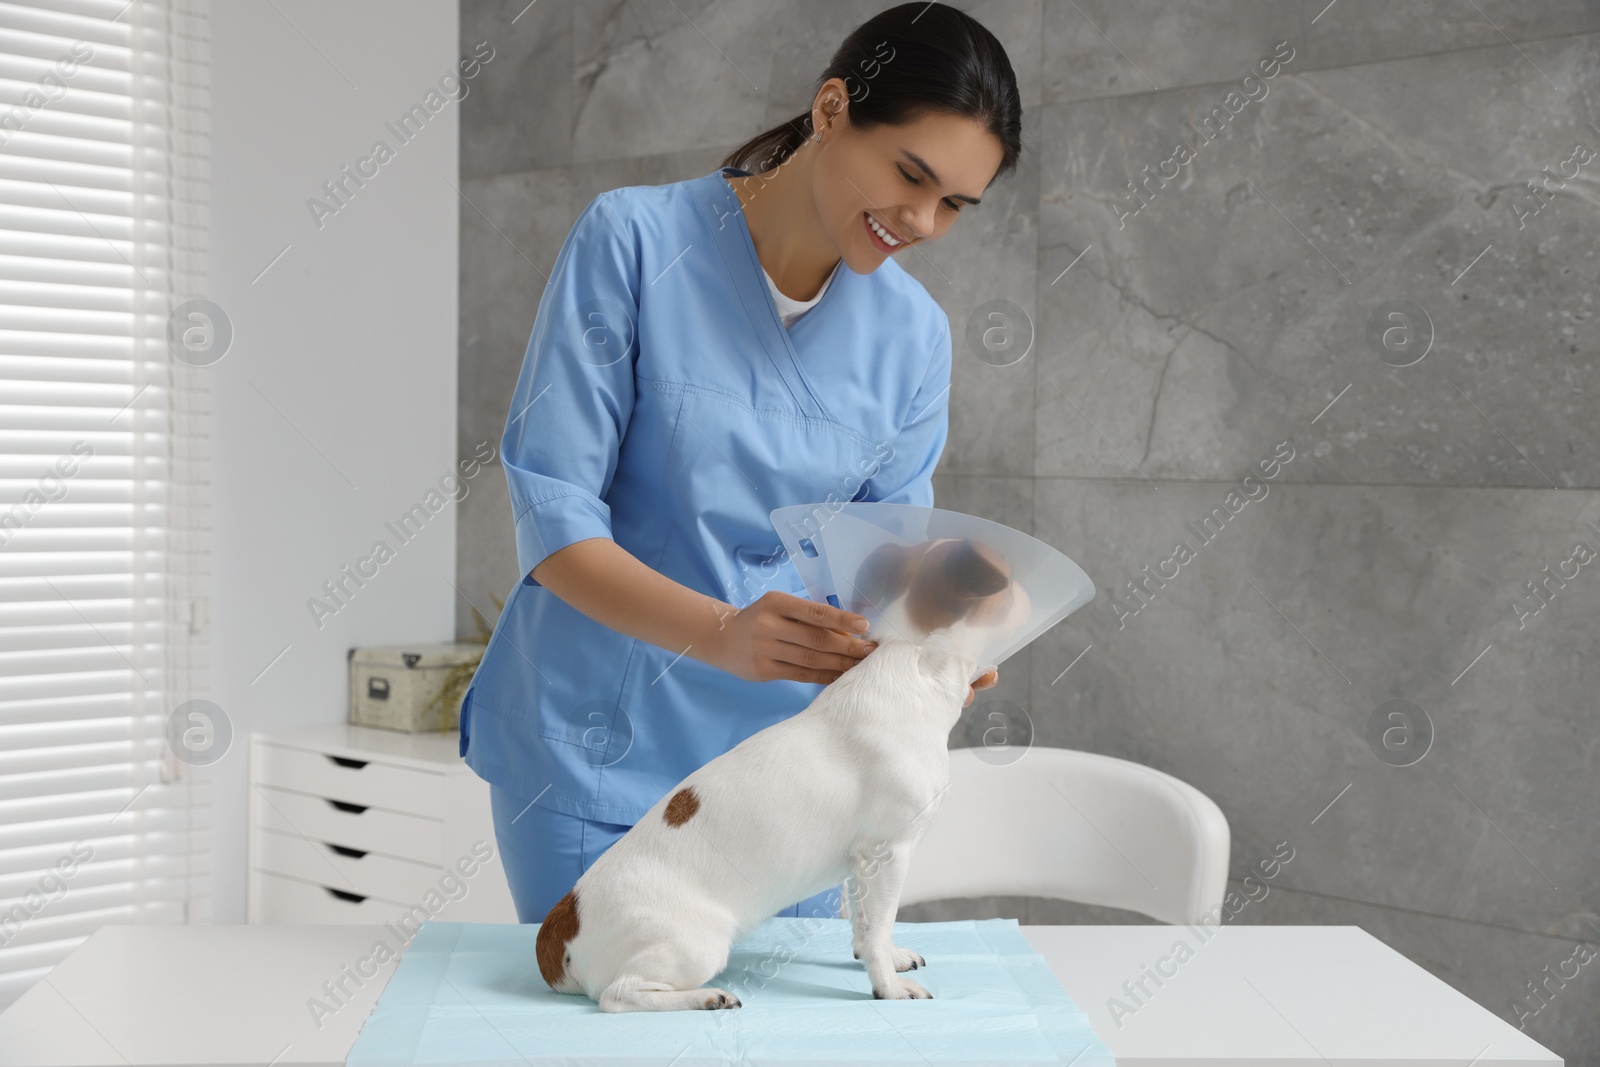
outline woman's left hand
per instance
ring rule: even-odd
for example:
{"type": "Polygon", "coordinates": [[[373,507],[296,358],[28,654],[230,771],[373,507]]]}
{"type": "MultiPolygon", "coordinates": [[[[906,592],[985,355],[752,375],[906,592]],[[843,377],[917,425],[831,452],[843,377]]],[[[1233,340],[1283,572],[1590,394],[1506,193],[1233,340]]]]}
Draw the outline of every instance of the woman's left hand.
{"type": "Polygon", "coordinates": [[[969,686],[969,693],[962,707],[970,705],[975,698],[975,690],[991,688],[998,683],[998,672],[996,668],[979,677],[976,682],[969,686]]]}

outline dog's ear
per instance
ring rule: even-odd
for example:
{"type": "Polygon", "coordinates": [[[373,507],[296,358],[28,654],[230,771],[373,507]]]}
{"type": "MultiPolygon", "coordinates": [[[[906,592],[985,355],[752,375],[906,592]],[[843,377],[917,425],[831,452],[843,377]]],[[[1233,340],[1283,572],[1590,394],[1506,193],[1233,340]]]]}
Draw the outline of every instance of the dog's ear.
{"type": "Polygon", "coordinates": [[[953,545],[944,562],[945,578],[953,590],[978,598],[988,597],[1005,589],[1010,581],[1010,576],[1000,561],[985,554],[968,538],[953,545]]]}
{"type": "Polygon", "coordinates": [[[908,601],[912,623],[926,634],[945,629],[964,619],[975,621],[994,612],[1002,600],[1009,601],[1012,584],[1009,567],[991,550],[969,540],[947,540],[931,543],[923,552],[908,601]]]}
{"type": "Polygon", "coordinates": [[[960,560],[961,575],[955,580],[966,582],[973,599],[967,602],[965,621],[976,628],[1001,628],[1015,625],[1028,615],[1030,600],[1024,587],[1016,580],[1010,564],[979,543],[963,542],[964,551],[952,552],[952,560],[960,560]]]}
{"type": "Polygon", "coordinates": [[[911,550],[892,543],[886,543],[871,553],[863,563],[855,579],[855,591],[873,609],[881,612],[905,590],[909,582],[914,558],[911,550]]]}

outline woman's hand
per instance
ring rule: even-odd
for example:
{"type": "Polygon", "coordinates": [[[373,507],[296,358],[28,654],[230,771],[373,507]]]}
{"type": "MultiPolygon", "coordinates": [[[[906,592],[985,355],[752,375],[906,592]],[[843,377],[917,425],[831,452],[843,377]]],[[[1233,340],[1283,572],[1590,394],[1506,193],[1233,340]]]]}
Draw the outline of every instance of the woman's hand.
{"type": "Polygon", "coordinates": [[[725,615],[713,651],[704,661],[746,680],[763,681],[782,679],[825,684],[833,682],[877,646],[854,635],[865,629],[868,621],[857,614],[774,589],[745,607],[725,615]]]}
{"type": "Polygon", "coordinates": [[[969,693],[962,707],[970,705],[975,697],[975,690],[990,688],[997,684],[998,678],[997,667],[979,677],[976,682],[969,686],[969,693]]]}

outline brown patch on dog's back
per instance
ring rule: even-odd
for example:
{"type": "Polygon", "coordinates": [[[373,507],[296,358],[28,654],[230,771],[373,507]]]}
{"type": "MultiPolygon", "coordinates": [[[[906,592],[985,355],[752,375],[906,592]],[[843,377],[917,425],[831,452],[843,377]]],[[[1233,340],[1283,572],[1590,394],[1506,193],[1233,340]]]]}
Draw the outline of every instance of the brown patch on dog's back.
{"type": "Polygon", "coordinates": [[[675,827],[681,826],[696,814],[699,809],[700,803],[693,787],[685,787],[674,794],[664,810],[664,818],[668,825],[675,827]]]}
{"type": "Polygon", "coordinates": [[[552,908],[541,925],[536,941],[536,958],[541,975],[550,987],[559,991],[569,991],[561,988],[566,982],[567,977],[565,968],[566,946],[579,933],[576,888],[561,898],[552,908]]]}

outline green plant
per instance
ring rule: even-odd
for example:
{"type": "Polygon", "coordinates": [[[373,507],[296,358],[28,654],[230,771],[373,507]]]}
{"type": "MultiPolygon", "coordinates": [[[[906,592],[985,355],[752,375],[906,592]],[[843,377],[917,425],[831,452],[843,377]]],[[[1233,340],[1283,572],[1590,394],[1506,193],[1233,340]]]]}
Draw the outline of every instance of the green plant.
{"type": "MultiPolygon", "coordinates": [[[[480,650],[476,655],[449,668],[439,690],[424,706],[424,711],[437,706],[440,710],[440,732],[445,733],[457,727],[461,703],[484,653],[480,650]]],[[[461,639],[463,643],[475,643],[486,647],[494,629],[476,608],[469,604],[476,631],[474,636],[461,639]]],[[[499,613],[504,610],[504,601],[490,594],[499,613]]]]}

